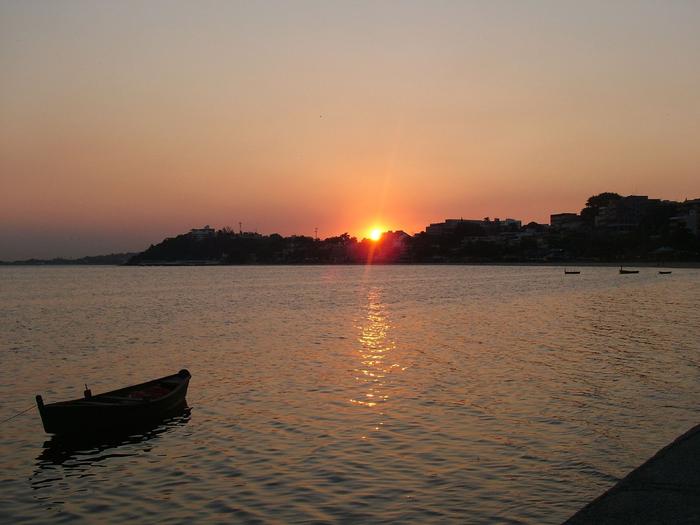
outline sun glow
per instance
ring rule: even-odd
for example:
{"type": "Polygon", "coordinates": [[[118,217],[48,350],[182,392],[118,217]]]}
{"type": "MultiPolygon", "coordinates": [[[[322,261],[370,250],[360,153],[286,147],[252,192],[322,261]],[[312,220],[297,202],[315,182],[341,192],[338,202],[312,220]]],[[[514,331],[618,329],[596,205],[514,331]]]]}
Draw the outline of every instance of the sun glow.
{"type": "Polygon", "coordinates": [[[382,231],[378,228],[375,228],[371,229],[369,234],[369,238],[374,241],[378,241],[381,237],[382,235],[382,231]]]}

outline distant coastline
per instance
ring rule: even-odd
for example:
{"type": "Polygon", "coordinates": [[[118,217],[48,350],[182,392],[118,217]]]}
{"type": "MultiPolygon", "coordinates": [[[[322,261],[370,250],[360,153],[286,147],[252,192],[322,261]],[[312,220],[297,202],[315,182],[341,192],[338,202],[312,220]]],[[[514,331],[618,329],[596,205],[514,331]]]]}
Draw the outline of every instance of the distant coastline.
{"type": "Polygon", "coordinates": [[[104,255],[93,256],[89,256],[73,259],[62,258],[44,259],[31,258],[31,259],[12,261],[0,261],[0,265],[7,266],[51,266],[74,265],[122,265],[138,254],[129,252],[130,253],[116,253],[104,255]]]}
{"type": "MultiPolygon", "coordinates": [[[[617,268],[621,266],[628,268],[655,268],[700,269],[700,261],[670,261],[663,264],[645,261],[598,262],[584,261],[551,262],[515,261],[510,262],[494,261],[484,261],[482,262],[394,262],[370,263],[375,266],[503,266],[544,267],[577,269],[602,267],[617,268]]],[[[133,264],[106,262],[75,262],[78,260],[64,259],[43,260],[33,259],[28,261],[0,262],[0,266],[12,267],[27,266],[115,266],[162,267],[263,267],[324,266],[364,266],[368,263],[252,263],[226,264],[214,261],[180,261],[152,262],[140,264],[133,264]],[[61,260],[67,262],[55,262],[61,260]]]]}
{"type": "Polygon", "coordinates": [[[358,239],[346,233],[324,239],[303,235],[282,236],[276,233],[267,235],[224,227],[218,230],[207,225],[163,240],[139,253],[121,253],[75,259],[58,258],[47,260],[33,259],[0,263],[4,265],[110,265],[159,266],[373,264],[480,264],[582,266],[588,265],[617,266],[697,267],[700,263],[700,199],[677,202],[636,195],[623,196],[616,193],[605,192],[589,197],[580,213],[568,212],[551,214],[549,224],[532,222],[524,224],[518,219],[485,218],[481,219],[448,218],[441,222],[429,224],[424,231],[411,235],[403,231],[373,231],[369,238],[358,239]]]}
{"type": "Polygon", "coordinates": [[[164,240],[130,259],[127,265],[145,265],[336,264],[522,264],[582,265],[586,264],[667,266],[671,264],[692,266],[700,261],[700,199],[675,202],[635,195],[627,196],[607,192],[589,197],[580,213],[566,212],[551,215],[549,224],[527,223],[512,218],[450,219],[428,225],[424,231],[411,235],[403,231],[372,232],[371,238],[358,239],[347,234],[325,238],[297,235],[285,237],[275,233],[267,235],[224,227],[218,230],[207,225],[164,240]]]}
{"type": "MultiPolygon", "coordinates": [[[[483,261],[481,262],[373,262],[368,264],[376,266],[502,266],[506,267],[515,266],[535,267],[574,268],[587,268],[602,267],[617,268],[621,266],[632,268],[667,268],[690,269],[700,269],[700,261],[671,261],[663,263],[644,261],[595,262],[587,261],[546,262],[542,261],[483,261]]],[[[247,263],[229,264],[217,262],[181,261],[165,261],[134,264],[127,264],[123,266],[156,267],[217,267],[226,266],[251,267],[312,266],[365,266],[369,263],[360,262],[354,263],[247,263]]]]}

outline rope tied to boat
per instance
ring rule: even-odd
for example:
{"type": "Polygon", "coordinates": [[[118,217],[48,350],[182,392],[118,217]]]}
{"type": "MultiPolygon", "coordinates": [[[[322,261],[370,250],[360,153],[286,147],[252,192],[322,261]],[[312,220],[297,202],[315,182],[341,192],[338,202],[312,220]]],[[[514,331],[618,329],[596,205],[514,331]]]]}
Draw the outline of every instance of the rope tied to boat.
{"type": "Polygon", "coordinates": [[[4,423],[13,419],[27,412],[36,406],[33,404],[27,408],[1,421],[0,420],[0,424],[4,423]]]}

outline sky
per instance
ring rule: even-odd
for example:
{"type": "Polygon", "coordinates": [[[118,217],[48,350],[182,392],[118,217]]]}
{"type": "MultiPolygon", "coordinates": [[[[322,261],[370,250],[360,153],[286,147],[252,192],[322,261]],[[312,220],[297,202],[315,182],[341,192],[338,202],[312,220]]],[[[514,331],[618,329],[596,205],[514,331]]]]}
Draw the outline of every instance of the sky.
{"type": "Polygon", "coordinates": [[[678,200],[700,197],[700,1],[619,1],[367,1],[244,1],[0,1],[0,260],[58,256],[69,257],[141,250],[165,238],[207,224],[270,233],[330,236],[346,232],[363,238],[372,226],[416,232],[447,217],[506,217],[547,222],[551,213],[581,210],[588,196],[606,191],[678,200]]]}

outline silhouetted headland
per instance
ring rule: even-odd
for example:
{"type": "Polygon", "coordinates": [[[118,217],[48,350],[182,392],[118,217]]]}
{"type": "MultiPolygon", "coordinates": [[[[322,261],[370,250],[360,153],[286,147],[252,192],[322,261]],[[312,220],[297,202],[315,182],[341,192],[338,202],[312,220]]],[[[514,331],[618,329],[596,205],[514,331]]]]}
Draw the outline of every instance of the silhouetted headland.
{"type": "Polygon", "coordinates": [[[524,225],[517,219],[450,219],[427,226],[425,230],[412,236],[402,231],[387,231],[378,240],[358,239],[347,234],[323,239],[298,235],[284,237],[278,234],[264,235],[227,228],[216,230],[208,226],[166,239],[131,258],[127,264],[136,265],[282,264],[503,263],[532,263],[563,262],[614,263],[619,262],[676,263],[700,261],[700,242],[698,218],[700,214],[700,199],[680,202],[651,199],[645,196],[622,196],[615,193],[602,193],[589,198],[580,213],[559,213],[551,215],[550,224],[529,223],[524,225]]]}

